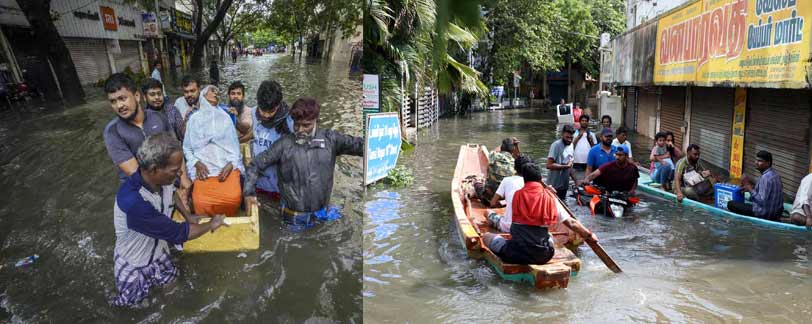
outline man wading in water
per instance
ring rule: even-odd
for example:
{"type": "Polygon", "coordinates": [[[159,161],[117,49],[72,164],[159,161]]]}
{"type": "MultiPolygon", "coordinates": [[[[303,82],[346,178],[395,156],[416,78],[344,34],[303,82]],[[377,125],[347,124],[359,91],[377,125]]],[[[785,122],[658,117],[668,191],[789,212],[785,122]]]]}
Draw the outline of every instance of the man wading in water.
{"type": "Polygon", "coordinates": [[[346,155],[363,156],[364,143],[363,138],[341,134],[333,130],[317,128],[317,122],[320,110],[319,104],[313,98],[300,98],[292,106],[290,114],[294,121],[294,133],[284,135],[267,150],[256,156],[247,168],[247,174],[243,191],[246,207],[257,204],[255,187],[261,171],[273,165],[277,165],[278,184],[281,196],[282,213],[288,228],[294,231],[300,231],[314,226],[316,221],[331,221],[341,217],[337,207],[329,205],[336,159],[338,155],[346,155]]]}

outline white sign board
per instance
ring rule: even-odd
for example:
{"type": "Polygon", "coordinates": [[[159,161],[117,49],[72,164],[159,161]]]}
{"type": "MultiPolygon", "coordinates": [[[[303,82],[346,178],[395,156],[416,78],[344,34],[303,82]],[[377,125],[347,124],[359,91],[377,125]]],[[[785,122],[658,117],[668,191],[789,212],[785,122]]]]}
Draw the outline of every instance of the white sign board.
{"type": "Polygon", "coordinates": [[[380,97],[379,76],[375,74],[363,74],[363,109],[366,111],[380,111],[380,97]]]}

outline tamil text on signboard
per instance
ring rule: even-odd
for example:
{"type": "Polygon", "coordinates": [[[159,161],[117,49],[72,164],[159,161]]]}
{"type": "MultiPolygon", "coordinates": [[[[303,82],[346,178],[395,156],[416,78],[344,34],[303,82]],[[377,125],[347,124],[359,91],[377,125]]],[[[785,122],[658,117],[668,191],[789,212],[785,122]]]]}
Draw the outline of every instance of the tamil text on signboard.
{"type": "Polygon", "coordinates": [[[366,130],[364,164],[364,184],[367,185],[383,178],[387,176],[389,171],[396,166],[400,151],[401,141],[400,125],[399,118],[397,113],[375,113],[366,115],[366,130]]]}
{"type": "Polygon", "coordinates": [[[691,84],[710,86],[716,84],[794,88],[806,88],[806,69],[809,65],[810,49],[809,23],[806,19],[812,15],[812,1],[785,0],[700,0],[659,19],[658,24],[654,78],[656,84],[670,85],[691,84]]]}

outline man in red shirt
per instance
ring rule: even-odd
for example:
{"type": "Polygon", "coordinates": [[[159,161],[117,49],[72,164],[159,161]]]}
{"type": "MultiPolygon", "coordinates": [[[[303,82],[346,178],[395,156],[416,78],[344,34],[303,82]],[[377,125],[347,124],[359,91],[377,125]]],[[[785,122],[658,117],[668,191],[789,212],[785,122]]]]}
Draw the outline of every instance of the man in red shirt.
{"type": "Polygon", "coordinates": [[[521,264],[545,264],[554,256],[554,242],[549,234],[548,227],[562,223],[587,240],[597,242],[597,236],[569,215],[568,211],[562,206],[554,191],[545,185],[542,181],[541,168],[534,163],[526,163],[522,168],[522,173],[525,183],[524,187],[515,192],[512,204],[513,222],[510,228],[511,237],[510,241],[496,234],[490,233],[484,234],[483,239],[485,245],[506,263],[521,264]]]}
{"type": "Polygon", "coordinates": [[[616,146],[615,161],[604,164],[585,178],[583,182],[588,183],[593,180],[598,185],[605,188],[608,191],[614,191],[627,192],[632,195],[636,195],[637,181],[639,177],[639,173],[636,166],[628,162],[626,148],[622,146],[616,146]]]}

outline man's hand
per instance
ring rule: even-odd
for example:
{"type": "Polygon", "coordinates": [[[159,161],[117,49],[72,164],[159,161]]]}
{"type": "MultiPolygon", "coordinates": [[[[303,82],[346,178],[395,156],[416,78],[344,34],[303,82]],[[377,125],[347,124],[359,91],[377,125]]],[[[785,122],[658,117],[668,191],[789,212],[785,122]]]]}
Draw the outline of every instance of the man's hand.
{"type": "Polygon", "coordinates": [[[705,170],[701,172],[702,176],[706,178],[710,177],[711,176],[711,172],[709,170],[705,170]]]}
{"type": "Polygon", "coordinates": [[[676,196],[677,198],[677,202],[682,202],[682,201],[684,198],[684,194],[682,192],[678,192],[676,196]]]}
{"type": "Polygon", "coordinates": [[[209,172],[206,166],[200,161],[199,161],[195,164],[196,174],[196,178],[200,180],[204,180],[208,178],[209,172]]]}
{"type": "Polygon", "coordinates": [[[190,215],[186,220],[188,223],[193,224],[199,224],[201,219],[203,218],[203,216],[195,215],[190,215]]]}
{"type": "Polygon", "coordinates": [[[224,222],[226,216],[222,214],[218,215],[216,215],[211,219],[210,224],[210,229],[211,233],[214,233],[216,229],[217,229],[221,226],[224,226],[229,227],[229,225],[224,222]]]}
{"type": "Polygon", "coordinates": [[[231,162],[229,162],[221,171],[219,175],[219,182],[225,182],[228,177],[233,170],[233,166],[231,162]]]}
{"type": "Polygon", "coordinates": [[[251,208],[251,206],[255,206],[259,207],[260,205],[258,202],[257,197],[255,196],[247,196],[244,198],[245,208],[248,210],[252,209],[251,208]]]}
{"type": "Polygon", "coordinates": [[[569,159],[569,161],[566,165],[567,168],[572,168],[574,164],[574,159],[569,159]]]}
{"type": "Polygon", "coordinates": [[[236,116],[237,115],[239,115],[238,110],[234,107],[229,107],[228,110],[229,113],[236,116]]]}
{"type": "Polygon", "coordinates": [[[594,232],[590,233],[589,237],[585,237],[584,239],[588,241],[594,242],[598,242],[598,238],[594,232]]]}

